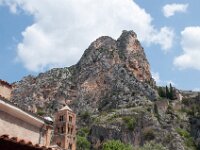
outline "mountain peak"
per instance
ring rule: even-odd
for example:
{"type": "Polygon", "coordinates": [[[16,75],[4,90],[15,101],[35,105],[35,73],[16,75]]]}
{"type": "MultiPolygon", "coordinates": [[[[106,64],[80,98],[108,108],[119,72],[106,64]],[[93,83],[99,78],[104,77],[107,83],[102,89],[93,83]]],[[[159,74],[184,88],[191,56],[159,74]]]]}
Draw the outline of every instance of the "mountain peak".
{"type": "Polygon", "coordinates": [[[94,111],[111,108],[125,107],[125,105],[132,105],[136,99],[143,99],[144,96],[150,100],[154,100],[156,96],[156,93],[153,88],[154,86],[154,81],[151,76],[150,70],[150,66],[146,57],[144,51],[139,42],[134,31],[123,31],[122,35],[116,40],[107,36],[103,36],[95,40],[85,51],[78,64],[68,68],[52,69],[52,70],[42,74],[32,80],[22,81],[18,83],[12,93],[13,95],[13,99],[16,103],[27,104],[22,101],[24,95],[28,106],[36,105],[38,107],[46,107],[45,110],[52,108],[52,104],[56,107],[61,107],[66,103],[73,108],[74,107],[77,112],[81,111],[81,108],[87,110],[94,111]],[[76,104],[78,100],[78,107],[76,104]]]}
{"type": "Polygon", "coordinates": [[[96,66],[96,68],[101,68],[105,71],[108,71],[107,70],[115,65],[120,64],[126,66],[126,67],[138,80],[148,82],[152,82],[153,80],[151,76],[150,70],[150,66],[143,49],[139,41],[135,32],[133,31],[126,31],[124,30],[121,35],[116,41],[112,38],[107,36],[103,36],[94,41],[84,53],[81,59],[78,64],[79,64],[80,68],[86,69],[89,66],[96,66]],[[103,65],[98,65],[101,64],[103,65]]]}
{"type": "Polygon", "coordinates": [[[132,30],[128,31],[127,30],[123,30],[121,36],[119,37],[128,37],[137,38],[137,34],[132,30]]]}

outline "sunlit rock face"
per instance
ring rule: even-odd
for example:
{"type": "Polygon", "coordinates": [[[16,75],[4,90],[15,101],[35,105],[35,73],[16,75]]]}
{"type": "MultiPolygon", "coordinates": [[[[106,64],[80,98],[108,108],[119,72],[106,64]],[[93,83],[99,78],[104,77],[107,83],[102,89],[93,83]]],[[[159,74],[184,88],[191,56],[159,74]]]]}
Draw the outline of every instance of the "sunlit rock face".
{"type": "MultiPolygon", "coordinates": [[[[72,110],[77,113],[77,123],[78,129],[87,128],[89,132],[87,138],[91,144],[91,149],[98,149],[102,147],[103,142],[110,139],[120,140],[125,143],[137,146],[141,145],[152,140],[156,143],[161,143],[169,149],[178,150],[185,150],[183,138],[177,133],[176,128],[189,127],[189,122],[181,119],[179,115],[170,109],[168,100],[158,101],[153,101],[160,99],[155,89],[156,86],[150,72],[150,66],[146,57],[143,49],[136,35],[133,31],[124,31],[117,40],[107,36],[103,36],[95,40],[85,51],[78,63],[70,67],[52,69],[35,77],[31,76],[24,77],[20,82],[13,83],[12,97],[12,101],[21,107],[39,114],[51,115],[66,104],[68,104],[72,110]]],[[[198,124],[194,124],[194,131],[196,134],[198,124]]],[[[199,136],[194,135],[198,138],[199,136]]]]}
{"type": "Polygon", "coordinates": [[[137,35],[132,31],[124,31],[117,40],[107,36],[103,36],[94,41],[85,51],[79,62],[75,65],[67,68],[57,68],[40,74],[36,77],[30,76],[24,78],[20,81],[14,84],[14,88],[12,92],[12,101],[25,108],[32,109],[38,108],[43,109],[47,112],[52,113],[67,103],[69,105],[77,112],[88,110],[92,112],[97,112],[108,109],[125,107],[140,104],[147,100],[154,100],[157,95],[154,89],[155,84],[150,72],[150,66],[146,58],[143,48],[137,38],[137,35]]]}

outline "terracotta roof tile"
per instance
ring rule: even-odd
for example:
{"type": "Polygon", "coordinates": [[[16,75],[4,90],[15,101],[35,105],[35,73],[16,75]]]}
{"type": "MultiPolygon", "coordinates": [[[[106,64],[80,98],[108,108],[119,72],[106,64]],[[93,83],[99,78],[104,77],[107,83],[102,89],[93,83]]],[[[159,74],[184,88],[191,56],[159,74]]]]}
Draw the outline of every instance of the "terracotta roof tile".
{"type": "Polygon", "coordinates": [[[18,139],[17,137],[13,137],[9,138],[9,135],[1,135],[0,138],[0,149],[2,150],[6,149],[4,150],[8,149],[6,150],[10,149],[8,150],[53,150],[50,148],[46,148],[48,147],[42,146],[40,148],[39,144],[33,145],[31,141],[26,142],[24,139],[18,139]]]}

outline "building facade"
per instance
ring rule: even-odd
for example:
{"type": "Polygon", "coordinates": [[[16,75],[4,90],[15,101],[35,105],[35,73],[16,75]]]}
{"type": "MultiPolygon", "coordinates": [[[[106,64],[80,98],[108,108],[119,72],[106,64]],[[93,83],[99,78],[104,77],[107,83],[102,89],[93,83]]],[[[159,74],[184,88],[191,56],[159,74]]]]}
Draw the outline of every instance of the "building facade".
{"type": "Polygon", "coordinates": [[[32,113],[27,111],[23,110],[15,105],[11,102],[0,96],[0,136],[5,135],[9,135],[7,136],[12,137],[15,139],[22,139],[26,142],[24,143],[30,142],[34,145],[44,146],[48,148],[48,147],[54,150],[76,150],[76,114],[72,112],[72,110],[67,106],[61,109],[56,113],[54,118],[55,118],[54,122],[52,121],[47,120],[32,113]]]}
{"type": "Polygon", "coordinates": [[[53,143],[65,149],[70,150],[76,150],[76,114],[72,112],[72,110],[67,106],[65,106],[55,114],[54,128],[53,143]]]}
{"type": "Polygon", "coordinates": [[[8,135],[12,137],[16,137],[20,139],[22,139],[26,141],[30,141],[33,144],[38,144],[42,146],[46,146],[46,147],[50,146],[51,134],[51,133],[53,129],[53,125],[42,118],[31,113],[23,110],[14,105],[10,102],[4,98],[0,97],[0,136],[3,135],[8,135]]]}
{"type": "Polygon", "coordinates": [[[46,118],[41,117],[30,111],[21,109],[10,101],[11,97],[12,86],[8,83],[6,81],[0,80],[0,136],[7,137],[8,135],[12,139],[22,139],[26,142],[31,143],[34,145],[44,146],[48,148],[48,147],[54,150],[76,150],[76,115],[67,105],[59,110],[54,116],[54,121],[49,117],[44,117],[46,118]]]}

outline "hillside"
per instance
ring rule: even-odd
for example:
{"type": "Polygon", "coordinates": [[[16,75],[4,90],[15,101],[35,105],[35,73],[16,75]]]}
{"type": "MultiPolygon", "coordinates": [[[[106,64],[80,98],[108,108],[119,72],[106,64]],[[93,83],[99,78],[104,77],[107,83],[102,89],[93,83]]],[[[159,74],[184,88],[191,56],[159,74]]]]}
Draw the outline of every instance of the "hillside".
{"type": "MultiPolygon", "coordinates": [[[[193,136],[198,144],[198,135],[194,135],[198,130],[198,125],[190,122],[191,115],[182,109],[188,110],[189,106],[177,100],[170,101],[159,97],[156,85],[150,73],[150,66],[143,49],[136,35],[133,31],[123,31],[122,35],[116,40],[106,36],[101,37],[94,41],[85,51],[82,57],[78,63],[70,67],[62,68],[56,68],[40,74],[36,77],[30,76],[25,77],[20,81],[13,84],[14,88],[12,92],[12,101],[25,109],[32,111],[40,115],[51,115],[67,103],[78,115],[77,124],[79,128],[79,134],[84,131],[84,135],[91,144],[91,149],[100,149],[105,141],[113,139],[120,140],[124,143],[136,146],[141,146],[150,141],[161,144],[171,150],[184,150],[195,149],[195,145],[192,136],[193,136]],[[195,130],[191,130],[192,125],[195,125],[195,130]]],[[[192,118],[198,120],[197,116],[192,115],[192,118]]],[[[196,97],[194,97],[194,104],[196,101],[196,97]]]]}

